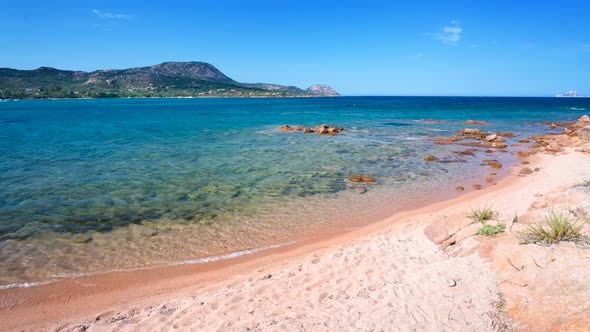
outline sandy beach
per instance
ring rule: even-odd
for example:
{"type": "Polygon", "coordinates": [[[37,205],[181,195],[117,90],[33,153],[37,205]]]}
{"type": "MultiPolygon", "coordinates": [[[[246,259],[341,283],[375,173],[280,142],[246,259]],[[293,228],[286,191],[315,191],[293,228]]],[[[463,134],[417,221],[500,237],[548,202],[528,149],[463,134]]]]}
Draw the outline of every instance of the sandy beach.
{"type": "Polygon", "coordinates": [[[542,149],[536,154],[522,158],[524,165],[515,166],[509,175],[497,183],[443,202],[396,214],[360,229],[318,241],[272,249],[252,255],[210,263],[109,273],[69,279],[37,287],[4,289],[0,291],[0,330],[117,331],[177,330],[218,331],[349,330],[452,331],[582,331],[590,329],[590,273],[585,267],[590,256],[586,242],[562,242],[556,245],[522,244],[528,226],[540,220],[550,211],[558,211],[581,221],[585,235],[589,230],[590,188],[579,184],[590,178],[590,155],[575,147],[560,146],[557,152],[542,149]],[[481,226],[468,216],[472,209],[487,206],[497,212],[490,224],[504,223],[506,231],[495,236],[475,235],[481,226]]]}

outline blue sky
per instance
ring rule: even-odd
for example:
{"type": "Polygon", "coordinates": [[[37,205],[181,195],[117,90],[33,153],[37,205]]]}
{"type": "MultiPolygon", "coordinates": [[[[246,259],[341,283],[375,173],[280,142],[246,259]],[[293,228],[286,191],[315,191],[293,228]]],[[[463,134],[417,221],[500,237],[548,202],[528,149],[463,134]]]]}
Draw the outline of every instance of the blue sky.
{"type": "Polygon", "coordinates": [[[265,82],[306,87],[314,83],[328,83],[345,95],[501,95],[534,96],[552,95],[573,88],[590,95],[590,1],[277,1],[24,1],[0,0],[0,30],[2,34],[0,67],[31,69],[41,66],[90,71],[105,68],[123,68],[150,65],[166,61],[204,61],[212,63],[230,77],[243,82],[265,82]]]}

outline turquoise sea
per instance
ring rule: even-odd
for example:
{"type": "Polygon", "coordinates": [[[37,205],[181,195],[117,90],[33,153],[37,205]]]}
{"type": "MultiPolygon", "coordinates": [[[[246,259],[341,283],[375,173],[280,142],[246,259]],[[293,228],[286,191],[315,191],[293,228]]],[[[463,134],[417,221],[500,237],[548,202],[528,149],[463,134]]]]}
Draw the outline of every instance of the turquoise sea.
{"type": "Polygon", "coordinates": [[[456,130],[471,126],[462,123],[466,118],[488,121],[482,130],[512,132],[520,135],[512,140],[551,130],[543,121],[571,121],[590,110],[590,99],[546,98],[355,97],[329,98],[241,99],[156,99],[28,100],[0,102],[0,285],[51,280],[58,277],[179,262],[191,262],[208,257],[295,241],[300,237],[312,235],[322,229],[343,230],[358,224],[369,214],[382,207],[414,202],[443,191],[453,191],[456,184],[475,182],[489,174],[489,169],[480,165],[483,159],[494,157],[508,166],[517,162],[514,149],[490,155],[482,150],[473,156],[463,156],[452,152],[466,148],[432,144],[435,137],[452,135],[456,130]],[[344,132],[333,136],[278,131],[276,127],[285,124],[313,127],[324,123],[344,127],[344,132]],[[351,174],[368,174],[378,179],[376,184],[354,184],[346,180],[351,174]],[[446,162],[424,162],[423,157],[431,153],[446,162]],[[419,121],[429,118],[445,122],[419,121]]]}

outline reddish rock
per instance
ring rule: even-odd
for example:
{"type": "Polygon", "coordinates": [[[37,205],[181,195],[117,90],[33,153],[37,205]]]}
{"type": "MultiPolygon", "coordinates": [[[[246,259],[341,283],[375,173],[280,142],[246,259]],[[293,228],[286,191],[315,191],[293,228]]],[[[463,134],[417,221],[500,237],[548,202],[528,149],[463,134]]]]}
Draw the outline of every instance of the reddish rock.
{"type": "Polygon", "coordinates": [[[328,128],[330,128],[326,125],[322,125],[318,126],[314,129],[317,134],[328,134],[328,128]]]}
{"type": "Polygon", "coordinates": [[[314,131],[313,129],[309,128],[304,128],[303,132],[306,133],[313,133],[314,131]]]}
{"type": "Polygon", "coordinates": [[[488,164],[491,168],[495,169],[499,169],[502,168],[502,164],[500,162],[493,160],[495,161],[492,161],[488,162],[488,164]]]}
{"type": "Polygon", "coordinates": [[[299,131],[303,131],[303,127],[301,126],[296,126],[292,128],[294,129],[292,130],[299,131]]]}
{"type": "Polygon", "coordinates": [[[583,122],[590,122],[590,117],[588,115],[585,115],[581,116],[578,120],[578,121],[583,122]]]}
{"type": "Polygon", "coordinates": [[[473,183],[472,188],[476,190],[480,190],[484,187],[480,184],[474,184],[473,183]]]}
{"type": "Polygon", "coordinates": [[[526,138],[522,139],[517,140],[522,143],[529,143],[530,141],[530,139],[526,138]]]}
{"type": "Polygon", "coordinates": [[[291,131],[294,129],[291,126],[287,125],[282,125],[284,126],[280,126],[278,129],[282,131],[291,131]]]}
{"type": "Polygon", "coordinates": [[[519,174],[524,175],[528,175],[533,173],[533,170],[529,169],[531,168],[525,167],[524,168],[520,170],[519,174]]]}
{"type": "Polygon", "coordinates": [[[349,181],[354,182],[366,182],[371,183],[376,182],[376,179],[370,176],[366,175],[353,175],[349,177],[349,181]]]}
{"type": "Polygon", "coordinates": [[[463,191],[466,189],[462,186],[457,186],[456,189],[458,191],[463,191]]]}
{"type": "Polygon", "coordinates": [[[562,148],[557,142],[553,141],[546,146],[546,150],[552,152],[558,152],[562,151],[562,148]]]}
{"type": "Polygon", "coordinates": [[[474,155],[473,150],[466,150],[462,151],[453,151],[454,153],[464,155],[474,155]]]}
{"type": "Polygon", "coordinates": [[[462,133],[466,135],[472,135],[479,134],[480,132],[480,130],[475,128],[466,128],[464,129],[463,129],[462,133]]]}
{"type": "Polygon", "coordinates": [[[344,130],[344,128],[339,127],[329,126],[325,124],[318,126],[314,129],[317,134],[321,134],[326,135],[326,134],[330,135],[334,135],[338,133],[339,132],[344,130]]]}
{"type": "Polygon", "coordinates": [[[434,155],[429,155],[423,158],[425,159],[423,160],[428,161],[433,161],[437,159],[434,155]]]}
{"type": "Polygon", "coordinates": [[[424,229],[424,233],[430,240],[436,244],[440,244],[444,242],[450,238],[458,231],[463,227],[467,225],[472,221],[470,220],[458,218],[448,218],[444,217],[436,220],[424,229]]]}
{"type": "Polygon", "coordinates": [[[518,157],[523,158],[530,156],[530,152],[522,150],[520,151],[518,151],[517,154],[518,157]]]}
{"type": "Polygon", "coordinates": [[[476,235],[478,230],[481,228],[482,224],[480,223],[475,223],[463,228],[457,232],[455,236],[455,240],[457,243],[469,237],[476,235]]]}

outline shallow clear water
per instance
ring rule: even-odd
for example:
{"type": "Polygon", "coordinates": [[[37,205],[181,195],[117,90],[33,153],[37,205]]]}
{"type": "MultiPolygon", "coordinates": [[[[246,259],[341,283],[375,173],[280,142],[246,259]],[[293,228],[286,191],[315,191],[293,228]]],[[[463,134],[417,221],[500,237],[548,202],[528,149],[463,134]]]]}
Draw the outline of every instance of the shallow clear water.
{"type": "MultiPolygon", "coordinates": [[[[483,130],[516,132],[523,136],[547,130],[547,126],[526,124],[530,122],[572,120],[590,110],[590,100],[547,98],[463,98],[341,97],[337,98],[264,99],[137,99],[21,101],[0,103],[0,270],[0,284],[45,279],[55,276],[141,266],[194,258],[289,240],[320,225],[334,225],[343,216],[361,216],[380,205],[378,197],[384,200],[416,198],[463,178],[475,177],[482,172],[477,167],[486,154],[459,157],[452,152],[462,148],[433,145],[433,136],[448,136],[466,125],[462,122],[468,118],[491,122],[483,130]],[[332,136],[277,131],[277,126],[284,124],[314,126],[324,123],[345,127],[345,132],[332,136]],[[376,185],[366,186],[370,195],[358,195],[354,190],[358,186],[345,181],[352,174],[368,174],[379,179],[376,185]],[[422,158],[431,153],[452,163],[427,163],[422,158]],[[443,119],[443,124],[416,121],[427,118],[443,119]],[[318,208],[331,213],[317,213],[318,208]]],[[[509,164],[516,159],[511,153],[492,156],[509,164]]]]}

